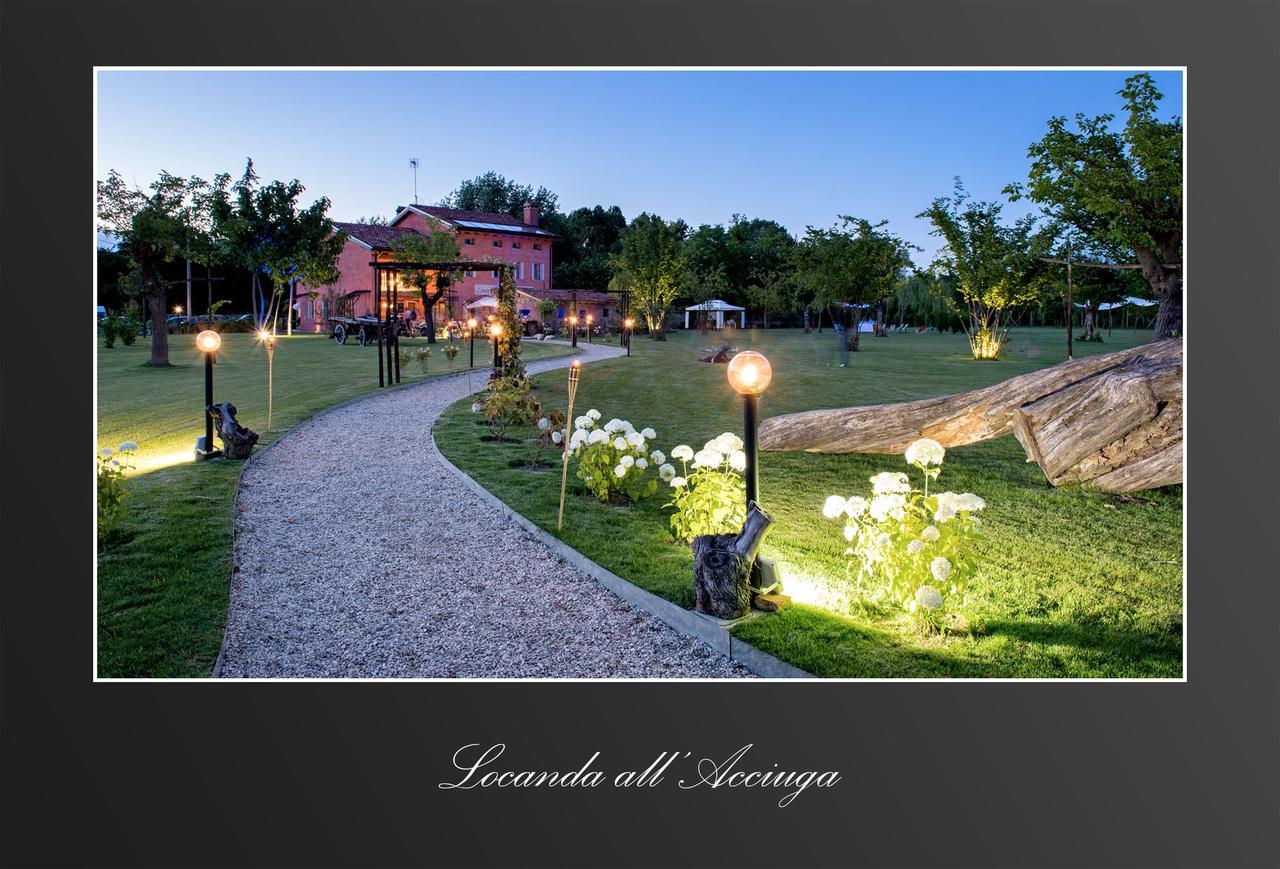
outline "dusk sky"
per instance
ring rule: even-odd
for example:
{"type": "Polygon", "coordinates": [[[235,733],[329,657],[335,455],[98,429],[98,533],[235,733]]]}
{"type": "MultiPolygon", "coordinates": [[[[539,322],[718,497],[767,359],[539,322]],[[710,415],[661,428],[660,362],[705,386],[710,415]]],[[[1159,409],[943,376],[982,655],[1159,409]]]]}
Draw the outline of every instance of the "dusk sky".
{"type": "MultiPolygon", "coordinates": [[[[980,199],[1000,198],[1003,185],[1026,179],[1028,145],[1042,135],[1050,115],[1118,113],[1125,71],[989,72],[912,72],[892,71],[562,72],[101,72],[98,76],[98,178],[112,168],[143,187],[162,169],[181,175],[240,174],[249,155],[263,180],[297,178],[307,186],[306,199],[329,196],[334,220],[391,214],[414,197],[409,157],[419,157],[419,201],[436,202],[464,180],[490,170],[558,194],[561,210],[616,203],[629,219],[644,210],[698,224],[728,222],[734,213],[777,220],[799,235],[807,225],[830,226],[838,213],[889,221],[889,229],[927,251],[916,258],[925,264],[938,246],[926,222],[915,217],[934,197],[951,193],[955,175],[980,199]]],[[[1163,117],[1182,114],[1182,72],[1156,72],[1163,117]]],[[[1009,216],[1025,213],[1027,205],[1008,206],[1009,216]]]]}

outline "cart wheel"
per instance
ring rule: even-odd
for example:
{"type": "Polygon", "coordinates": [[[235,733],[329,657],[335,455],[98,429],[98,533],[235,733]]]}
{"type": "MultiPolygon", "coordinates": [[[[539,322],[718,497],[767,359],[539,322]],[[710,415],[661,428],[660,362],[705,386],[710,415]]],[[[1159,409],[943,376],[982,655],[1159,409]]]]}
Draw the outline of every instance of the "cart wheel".
{"type": "Polygon", "coordinates": [[[369,339],[366,329],[362,327],[359,332],[358,337],[359,343],[362,348],[367,345],[369,339]]]}
{"type": "Polygon", "coordinates": [[[347,334],[344,326],[340,324],[335,327],[333,335],[334,339],[338,345],[344,345],[347,338],[347,334]]]}

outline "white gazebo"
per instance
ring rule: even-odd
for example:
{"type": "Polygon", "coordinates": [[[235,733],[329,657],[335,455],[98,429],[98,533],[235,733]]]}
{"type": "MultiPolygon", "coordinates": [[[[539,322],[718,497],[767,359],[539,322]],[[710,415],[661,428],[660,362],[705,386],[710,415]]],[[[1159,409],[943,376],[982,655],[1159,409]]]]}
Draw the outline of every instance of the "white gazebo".
{"type": "Polygon", "coordinates": [[[498,306],[498,300],[493,296],[484,296],[474,300],[465,306],[468,310],[473,310],[485,308],[492,308],[496,309],[498,306]]]}
{"type": "Polygon", "coordinates": [[[690,312],[713,312],[715,316],[717,329],[723,329],[725,312],[739,312],[739,326],[745,329],[745,308],[728,304],[722,300],[713,299],[706,302],[685,308],[685,329],[690,328],[689,316],[690,312]]]}

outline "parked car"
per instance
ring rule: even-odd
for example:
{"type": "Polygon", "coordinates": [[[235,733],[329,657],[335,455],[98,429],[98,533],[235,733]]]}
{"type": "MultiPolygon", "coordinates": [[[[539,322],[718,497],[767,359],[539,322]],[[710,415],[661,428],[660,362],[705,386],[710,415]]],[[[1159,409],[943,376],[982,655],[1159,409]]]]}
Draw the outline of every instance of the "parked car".
{"type": "Polygon", "coordinates": [[[100,306],[96,306],[96,318],[99,322],[106,319],[108,315],[105,306],[98,305],[100,306]]]}

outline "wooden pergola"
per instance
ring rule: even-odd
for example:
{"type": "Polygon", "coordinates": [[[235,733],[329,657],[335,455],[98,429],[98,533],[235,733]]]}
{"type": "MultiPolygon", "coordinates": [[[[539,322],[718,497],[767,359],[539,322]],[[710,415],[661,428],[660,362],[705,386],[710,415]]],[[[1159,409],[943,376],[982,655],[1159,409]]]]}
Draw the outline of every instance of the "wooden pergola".
{"type": "Polygon", "coordinates": [[[398,338],[399,324],[396,308],[398,301],[398,282],[391,280],[391,274],[406,271],[456,272],[512,270],[512,265],[503,262],[475,261],[419,262],[381,261],[375,260],[369,263],[373,271],[373,309],[376,315],[381,314],[381,323],[377,332],[378,354],[378,379],[380,388],[390,383],[399,384],[401,379],[398,338]],[[384,334],[386,338],[384,360],[384,334]]]}

